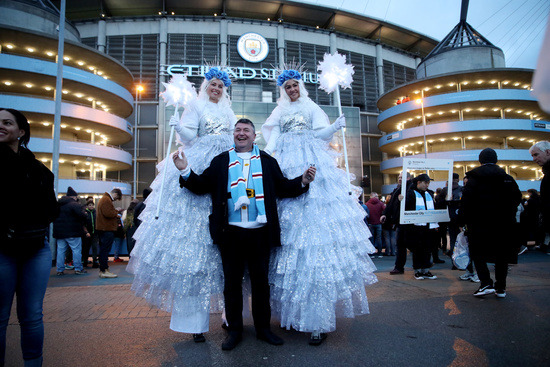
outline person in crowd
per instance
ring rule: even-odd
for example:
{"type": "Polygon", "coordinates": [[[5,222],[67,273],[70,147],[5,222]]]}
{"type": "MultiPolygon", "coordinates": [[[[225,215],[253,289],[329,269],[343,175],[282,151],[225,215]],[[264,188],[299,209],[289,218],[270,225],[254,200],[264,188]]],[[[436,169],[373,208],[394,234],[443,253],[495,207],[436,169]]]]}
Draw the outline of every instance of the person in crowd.
{"type": "MultiPolygon", "coordinates": [[[[284,177],[276,160],[258,148],[254,143],[256,137],[254,124],[249,119],[242,119],[236,122],[234,133],[234,147],[214,158],[208,168],[198,175],[191,170],[184,152],[173,155],[174,164],[181,172],[180,185],[199,195],[210,194],[212,202],[212,213],[210,217],[210,232],[213,243],[218,246],[223,264],[225,308],[229,333],[222,345],[222,350],[230,350],[236,347],[242,339],[243,323],[242,313],[243,309],[242,282],[245,266],[248,267],[252,292],[252,311],[257,338],[274,345],[281,345],[284,341],[270,331],[270,289],[268,279],[270,249],[281,245],[281,231],[278,217],[276,197],[296,197],[307,191],[315,176],[316,171],[315,167],[310,167],[301,175],[291,180],[284,177]]],[[[189,223],[193,228],[195,223],[189,223]]]]}
{"type": "Polygon", "coordinates": [[[85,234],[82,238],[82,261],[83,267],[87,267],[89,263],[89,256],[90,248],[92,251],[92,268],[99,268],[98,258],[99,248],[99,239],[95,230],[96,216],[95,206],[93,200],[89,200],[86,204],[85,211],[86,217],[85,234]]]}
{"type": "Polygon", "coordinates": [[[60,210],[59,215],[53,223],[53,237],[56,238],[57,246],[57,258],[56,263],[58,276],[64,275],[65,265],[65,253],[69,247],[72,253],[75,275],[87,273],[82,264],[82,236],[84,235],[86,222],[87,217],[81,205],[78,201],[78,195],[74,189],[69,186],[67,190],[67,195],[62,197],[59,201],[60,210]]]}
{"type": "MultiPolygon", "coordinates": [[[[145,203],[149,195],[152,191],[152,189],[150,188],[145,188],[142,192],[143,197],[143,201],[139,202],[134,209],[133,222],[134,225],[136,230],[140,225],[142,221],[139,218],[141,214],[144,210],[146,207],[146,203],[145,203]]],[[[132,249],[135,245],[135,241],[134,239],[134,244],[132,247],[132,249]]]]}
{"type": "Polygon", "coordinates": [[[17,316],[20,327],[21,348],[25,366],[41,366],[43,358],[44,329],[43,320],[43,303],[52,263],[52,258],[47,238],[49,224],[54,220],[58,213],[58,209],[54,186],[54,177],[50,170],[41,163],[27,147],[30,139],[30,126],[26,117],[18,110],[0,107],[0,169],[2,176],[0,183],[0,191],[4,193],[0,207],[0,366],[5,366],[6,342],[6,334],[14,297],[17,297],[17,316]]]}
{"type": "MultiPolygon", "coordinates": [[[[398,182],[397,186],[393,191],[384,211],[380,219],[382,224],[390,227],[395,232],[396,244],[396,259],[394,267],[390,272],[391,275],[404,274],[404,267],[406,262],[407,250],[404,238],[402,225],[400,225],[400,203],[403,198],[401,194],[402,176],[402,171],[398,177],[398,182]]],[[[411,174],[407,172],[406,187],[406,193],[412,185],[411,174]]]]}
{"type": "Polygon", "coordinates": [[[540,248],[540,246],[544,241],[544,234],[541,228],[540,214],[542,205],[540,195],[536,189],[530,189],[526,192],[530,195],[524,205],[524,211],[521,213],[520,220],[522,231],[525,235],[525,244],[530,244],[536,248],[540,248]]]}
{"type": "MultiPolygon", "coordinates": [[[[368,227],[371,233],[372,237],[371,237],[374,241],[374,245],[377,250],[377,254],[373,254],[380,258],[383,256],[382,245],[382,225],[380,221],[380,218],[385,208],[385,204],[379,200],[378,193],[374,192],[371,192],[370,197],[366,204],[369,209],[368,227]]],[[[388,256],[389,255],[390,247],[388,246],[385,251],[385,255],[388,256]]]]}
{"type": "Polygon", "coordinates": [[[496,293],[497,297],[505,298],[506,294],[506,278],[509,264],[517,263],[517,257],[520,243],[518,230],[515,220],[515,216],[518,205],[521,201],[522,195],[515,180],[496,164],[498,160],[496,152],[490,148],[485,148],[479,155],[480,166],[468,172],[469,181],[463,190],[460,212],[460,220],[466,227],[465,231],[468,238],[470,257],[473,262],[480,281],[480,286],[473,296],[481,296],[496,293]],[[487,262],[495,263],[495,281],[494,286],[487,266],[487,262]]]}
{"type": "Polygon", "coordinates": [[[121,218],[123,223],[124,230],[126,237],[126,241],[129,258],[132,250],[135,244],[135,240],[133,238],[133,234],[135,233],[136,227],[134,221],[135,207],[140,203],[137,199],[133,199],[130,203],[127,209],[123,213],[121,218]]]}
{"type": "Polygon", "coordinates": [[[118,226],[119,218],[119,212],[112,203],[122,199],[122,191],[118,188],[114,188],[110,193],[106,192],[98,202],[96,214],[96,231],[99,237],[100,250],[99,257],[99,278],[115,278],[119,276],[109,271],[108,260],[108,256],[111,249],[118,226]]]}
{"type": "Polygon", "coordinates": [[[281,93],[276,107],[262,127],[262,134],[267,143],[266,152],[274,154],[285,176],[293,178],[309,166],[315,166],[320,173],[309,192],[302,197],[281,200],[279,204],[283,246],[275,249],[272,257],[270,274],[272,305],[282,327],[310,333],[309,345],[319,346],[336,327],[336,317],[351,317],[369,312],[365,286],[376,282],[375,267],[369,255],[375,251],[369,240],[370,232],[363,219],[365,215],[354,196],[347,190],[349,182],[345,172],[338,168],[334,159],[337,154],[329,145],[334,133],[346,124],[343,114],[331,125],[325,112],[309,98],[300,71],[290,69],[282,71],[277,80],[281,93]]]}
{"type": "Polygon", "coordinates": [[[545,237],[540,246],[541,251],[549,253],[548,239],[550,238],[550,174],[549,176],[550,168],[550,142],[546,141],[541,141],[534,144],[529,150],[534,162],[541,166],[544,175],[540,184],[541,211],[542,225],[542,232],[544,232],[545,237]]]}
{"type": "Polygon", "coordinates": [[[450,220],[448,224],[448,229],[450,241],[450,254],[452,255],[458,234],[460,231],[458,221],[458,213],[460,202],[462,196],[463,186],[459,185],[460,179],[459,174],[453,172],[452,179],[451,198],[447,201],[448,190],[448,186],[444,187],[441,192],[441,197],[444,201],[446,210],[448,209],[450,220]]]}
{"type": "MultiPolygon", "coordinates": [[[[221,311],[223,307],[223,271],[219,252],[210,238],[208,217],[212,206],[210,197],[197,195],[179,188],[180,173],[169,158],[157,166],[159,173],[151,185],[152,193],[145,199],[143,212],[139,206],[135,217],[142,221],[133,236],[136,241],[127,269],[135,275],[131,290],[151,304],[171,313],[170,329],[178,332],[192,334],[195,342],[200,343],[206,340],[204,333],[209,330],[209,312],[221,311]],[[167,169],[162,199],[159,204],[160,189],[164,174],[164,165],[167,169]],[[155,215],[160,205],[158,220],[155,215]]],[[[228,91],[231,81],[226,71],[212,67],[206,74],[199,91],[198,97],[187,106],[180,119],[173,117],[170,123],[175,126],[190,166],[196,174],[201,174],[218,154],[229,150],[233,143],[232,133],[237,119],[231,107],[228,91]]]]}
{"type": "MultiPolygon", "coordinates": [[[[440,222],[439,225],[438,232],[439,236],[439,240],[437,244],[437,247],[435,251],[438,251],[438,248],[441,248],[444,254],[451,255],[448,251],[448,240],[447,236],[448,232],[448,222],[440,222]]],[[[435,192],[435,209],[446,209],[447,205],[445,201],[445,197],[441,195],[443,188],[437,188],[435,192]]]]}
{"type": "Polygon", "coordinates": [[[125,243],[125,238],[126,234],[124,228],[122,216],[124,211],[121,207],[116,207],[117,212],[119,213],[117,217],[117,228],[114,234],[114,238],[112,247],[111,251],[113,252],[113,262],[124,262],[120,255],[123,251],[123,247],[125,243]]]}
{"type": "MultiPolygon", "coordinates": [[[[415,270],[414,278],[418,280],[427,279],[437,279],[437,276],[433,275],[429,270],[432,265],[430,261],[431,250],[436,237],[435,230],[439,225],[436,223],[416,223],[404,225],[404,237],[407,248],[412,251],[413,263],[413,267],[415,270]]],[[[435,210],[433,191],[427,189],[432,179],[426,174],[421,174],[414,178],[411,188],[407,191],[405,201],[405,210],[435,210]]]]}

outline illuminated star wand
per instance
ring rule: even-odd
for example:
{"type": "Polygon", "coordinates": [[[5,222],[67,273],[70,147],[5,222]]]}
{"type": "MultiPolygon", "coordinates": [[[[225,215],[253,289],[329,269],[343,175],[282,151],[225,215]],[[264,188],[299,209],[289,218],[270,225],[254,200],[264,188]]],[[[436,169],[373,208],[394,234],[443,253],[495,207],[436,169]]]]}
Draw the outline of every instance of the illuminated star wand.
{"type": "MultiPolygon", "coordinates": [[[[319,88],[324,90],[329,94],[334,92],[338,107],[339,115],[342,115],[342,111],[339,87],[341,86],[345,89],[350,87],[353,80],[352,75],[354,74],[353,65],[349,64],[346,64],[346,57],[336,52],[332,55],[325,52],[323,60],[319,64],[317,69],[320,73],[319,78],[320,87],[319,88]]],[[[345,135],[345,131],[343,127],[341,129],[343,141],[343,145],[347,178],[349,195],[352,195],[350,184],[350,176],[347,151],[345,135]]]]}
{"type": "MultiPolygon", "coordinates": [[[[186,75],[178,74],[172,77],[169,83],[162,83],[165,87],[165,91],[160,93],[160,94],[167,106],[175,105],[174,116],[179,118],[178,109],[180,106],[185,107],[191,101],[195,99],[197,95],[192,83],[188,81],[186,75]]],[[[159,218],[160,207],[164,189],[164,185],[166,178],[167,169],[169,162],[168,158],[170,156],[175,127],[173,124],[171,128],[168,148],[164,166],[160,190],[155,219],[159,218]]]]}

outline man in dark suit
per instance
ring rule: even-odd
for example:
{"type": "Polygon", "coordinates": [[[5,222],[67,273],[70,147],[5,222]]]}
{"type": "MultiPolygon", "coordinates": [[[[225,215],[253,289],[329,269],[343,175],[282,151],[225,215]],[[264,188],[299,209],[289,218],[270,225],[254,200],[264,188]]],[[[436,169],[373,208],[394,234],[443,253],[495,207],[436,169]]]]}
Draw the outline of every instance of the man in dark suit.
{"type": "Polygon", "coordinates": [[[197,194],[212,194],[212,213],[209,218],[210,222],[210,231],[213,241],[220,249],[225,280],[224,288],[225,308],[230,333],[222,345],[222,350],[231,350],[241,341],[243,325],[242,314],[242,281],[245,265],[248,266],[252,289],[252,310],[257,338],[275,345],[283,344],[283,340],[271,332],[268,274],[270,249],[280,245],[280,228],[277,211],[276,197],[296,197],[307,191],[315,176],[315,167],[309,167],[303,175],[290,180],[284,177],[276,160],[257,148],[254,142],[256,135],[253,123],[246,119],[241,119],[235,124],[234,137],[235,147],[215,157],[208,168],[199,176],[188,168],[186,156],[182,153],[173,155],[174,163],[181,172],[180,185],[197,194]]]}

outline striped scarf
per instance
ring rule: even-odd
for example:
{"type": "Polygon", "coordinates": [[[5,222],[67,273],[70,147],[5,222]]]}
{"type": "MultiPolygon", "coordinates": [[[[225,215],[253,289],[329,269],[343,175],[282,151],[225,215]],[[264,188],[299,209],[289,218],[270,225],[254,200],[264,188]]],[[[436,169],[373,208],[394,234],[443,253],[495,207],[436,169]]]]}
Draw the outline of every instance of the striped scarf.
{"type": "MultiPolygon", "coordinates": [[[[231,198],[235,204],[234,209],[235,211],[240,210],[242,206],[251,204],[247,196],[246,189],[247,185],[243,173],[241,162],[233,145],[233,147],[229,149],[229,174],[231,198]]],[[[250,172],[252,177],[252,181],[255,193],[255,203],[257,208],[258,214],[256,221],[260,223],[266,223],[267,221],[264,200],[262,166],[260,156],[260,151],[257,145],[254,143],[250,163],[250,172]]]]}

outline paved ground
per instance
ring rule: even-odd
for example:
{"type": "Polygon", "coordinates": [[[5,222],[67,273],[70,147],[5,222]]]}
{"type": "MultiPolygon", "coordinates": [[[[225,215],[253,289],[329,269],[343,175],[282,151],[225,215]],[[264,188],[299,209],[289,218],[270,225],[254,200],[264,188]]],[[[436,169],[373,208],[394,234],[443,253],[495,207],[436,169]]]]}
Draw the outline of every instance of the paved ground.
{"type": "MultiPolygon", "coordinates": [[[[219,347],[226,334],[220,327],[220,315],[212,315],[206,344],[194,344],[189,335],[169,331],[170,316],[134,296],[130,290],[132,276],[125,271],[126,263],[112,264],[111,270],[120,276],[116,279],[99,279],[96,269],[88,269],[89,274],[78,276],[69,271],[65,277],[57,277],[53,268],[44,304],[45,336],[44,366],[163,366],[301,366],[453,366],[550,366],[550,256],[532,251],[521,256],[519,265],[513,267],[508,279],[508,296],[504,299],[488,296],[481,299],[472,296],[478,285],[456,279],[463,272],[450,270],[449,261],[432,269],[438,280],[415,280],[409,267],[404,275],[389,276],[395,258],[375,259],[379,283],[367,288],[371,314],[338,321],[338,327],[320,347],[307,346],[307,335],[292,331],[281,330],[272,322],[274,331],[285,339],[285,345],[276,347],[256,340],[252,326],[246,327],[243,341],[234,351],[224,352],[219,347]]],[[[19,331],[14,308],[8,329],[6,366],[22,366],[19,344],[19,331]]]]}

